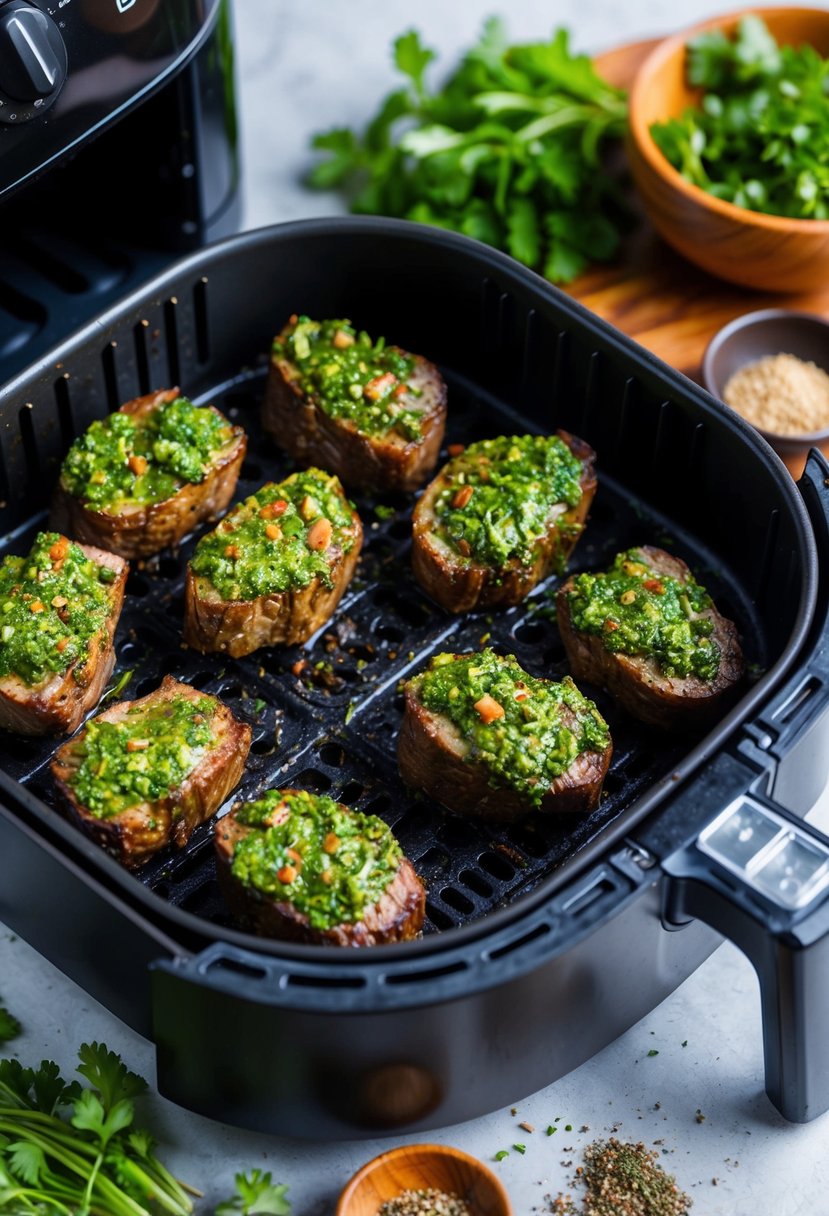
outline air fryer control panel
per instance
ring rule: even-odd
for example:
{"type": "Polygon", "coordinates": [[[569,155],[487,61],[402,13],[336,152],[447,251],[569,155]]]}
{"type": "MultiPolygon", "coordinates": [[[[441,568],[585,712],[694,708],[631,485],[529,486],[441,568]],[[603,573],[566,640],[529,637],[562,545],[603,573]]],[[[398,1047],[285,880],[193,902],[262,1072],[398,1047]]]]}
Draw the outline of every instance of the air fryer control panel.
{"type": "Polygon", "coordinates": [[[165,81],[196,49],[215,16],[219,0],[0,0],[0,198],[115,120],[165,81]]]}

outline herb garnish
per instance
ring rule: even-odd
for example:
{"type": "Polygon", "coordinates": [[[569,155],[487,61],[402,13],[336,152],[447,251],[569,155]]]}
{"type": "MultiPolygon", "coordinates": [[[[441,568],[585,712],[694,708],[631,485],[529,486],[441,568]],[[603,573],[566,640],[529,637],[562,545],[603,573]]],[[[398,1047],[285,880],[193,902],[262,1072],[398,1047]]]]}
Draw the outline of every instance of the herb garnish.
{"type": "Polygon", "coordinates": [[[829,62],[812,47],[779,46],[760,17],[750,14],[739,21],[736,38],[730,39],[720,30],[704,32],[689,42],[687,49],[687,74],[689,83],[704,90],[700,108],[688,109],[678,118],[651,126],[651,134],[668,161],[690,182],[718,198],[750,210],[801,219],[829,219],[829,62]]]}
{"type": "Polygon", "coordinates": [[[607,144],[623,134],[626,116],[625,95],[600,78],[588,57],[571,53],[567,29],[559,28],[546,43],[509,46],[503,24],[493,17],[485,23],[482,35],[441,89],[431,91],[424,75],[434,56],[412,29],[394,42],[394,63],[406,79],[404,86],[387,96],[361,135],[344,127],[315,136],[313,146],[329,155],[310,174],[311,186],[347,191],[354,212],[396,216],[454,230],[503,249],[557,283],[572,280],[589,262],[607,260],[617,249],[622,208],[615,183],[603,166],[607,144]]]}
{"type": "Polygon", "coordinates": [[[236,1216],[240,1213],[244,1216],[254,1216],[259,1213],[268,1216],[290,1216],[292,1204],[286,1199],[287,1186],[283,1184],[273,1184],[271,1172],[264,1173],[258,1169],[253,1169],[248,1176],[241,1172],[235,1175],[236,1196],[218,1205],[215,1210],[215,1216],[236,1216]]]}

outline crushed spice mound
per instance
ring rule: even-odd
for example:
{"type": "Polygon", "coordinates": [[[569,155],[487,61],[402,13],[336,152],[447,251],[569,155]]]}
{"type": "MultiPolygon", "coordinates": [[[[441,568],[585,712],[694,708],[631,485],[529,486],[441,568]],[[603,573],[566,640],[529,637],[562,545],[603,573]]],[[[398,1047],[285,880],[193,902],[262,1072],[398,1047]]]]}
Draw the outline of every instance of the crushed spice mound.
{"type": "Polygon", "coordinates": [[[633,1144],[612,1138],[590,1144],[584,1151],[584,1166],[578,1168],[574,1184],[581,1184],[587,1189],[580,1202],[567,1195],[559,1195],[552,1203],[550,1211],[557,1216],[686,1216],[692,1205],[692,1199],[680,1191],[674,1178],[658,1164],[658,1154],[641,1143],[633,1144]]]}

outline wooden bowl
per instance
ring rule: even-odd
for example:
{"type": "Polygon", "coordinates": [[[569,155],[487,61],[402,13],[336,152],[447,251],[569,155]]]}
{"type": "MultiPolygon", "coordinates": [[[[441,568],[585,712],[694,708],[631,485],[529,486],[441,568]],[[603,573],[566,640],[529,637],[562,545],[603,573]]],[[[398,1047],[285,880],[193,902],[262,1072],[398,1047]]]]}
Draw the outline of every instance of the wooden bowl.
{"type": "Polygon", "coordinates": [[[686,107],[698,105],[700,93],[685,82],[686,43],[703,30],[719,29],[732,36],[741,17],[754,13],[761,16],[779,45],[813,45],[822,56],[829,56],[829,10],[801,8],[760,8],[729,14],[703,23],[659,43],[640,68],[630,93],[628,151],[632,174],[650,220],[662,237],[683,255],[712,274],[743,286],[772,291],[811,291],[825,287],[829,273],[829,221],[792,219],[753,212],[716,198],[686,181],[664,156],[650,134],[650,125],[680,115],[686,107]]]}
{"type": "MultiPolygon", "coordinates": [[[[702,365],[703,380],[708,391],[722,400],[725,387],[731,377],[742,367],[770,355],[786,353],[814,363],[829,374],[829,322],[817,315],[782,309],[766,309],[739,316],[723,327],[712,339],[705,352],[702,365]]],[[[755,427],[780,456],[795,479],[802,473],[811,447],[817,447],[829,458],[829,426],[813,432],[780,434],[755,427]]]]}
{"type": "Polygon", "coordinates": [[[335,1216],[376,1216],[382,1204],[406,1191],[432,1188],[456,1195],[467,1202],[472,1216],[513,1216],[513,1209],[503,1184],[481,1161],[455,1148],[436,1145],[406,1145],[386,1152],[367,1163],[352,1177],[341,1194],[335,1216]]]}

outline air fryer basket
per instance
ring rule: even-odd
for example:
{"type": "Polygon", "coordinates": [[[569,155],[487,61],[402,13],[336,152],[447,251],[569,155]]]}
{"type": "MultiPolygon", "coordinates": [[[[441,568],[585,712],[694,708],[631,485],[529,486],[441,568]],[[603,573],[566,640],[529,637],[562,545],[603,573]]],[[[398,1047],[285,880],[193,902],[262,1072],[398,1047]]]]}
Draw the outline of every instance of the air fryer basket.
{"type": "MultiPolygon", "coordinates": [[[[0,740],[7,812],[0,819],[0,915],[158,1045],[161,1088],[185,1104],[238,1122],[283,1130],[353,1134],[354,1126],[425,1126],[468,1116],[564,1072],[644,1013],[700,962],[717,939],[699,925],[667,935],[656,913],[678,927],[698,915],[730,933],[730,918],[757,917],[757,897],[735,898],[733,876],[709,898],[723,874],[692,842],[708,821],[748,790],[759,805],[774,786],[785,821],[804,813],[825,776],[826,759],[814,745],[826,691],[819,663],[826,595],[819,596],[816,538],[826,553],[824,470],[813,456],[806,479],[813,515],[771,451],[740,420],[539,279],[497,254],[459,238],[391,222],[351,220],[289,225],[233,239],[180,263],[30,369],[0,394],[4,551],[21,551],[39,525],[61,459],[73,435],[129,397],[171,384],[228,412],[251,436],[239,495],[289,470],[287,460],[262,436],[258,416],[269,341],[291,311],[346,317],[440,363],[450,385],[449,443],[507,432],[572,430],[597,448],[600,489],[571,567],[600,567],[621,547],[646,541],[683,555],[741,631],[755,680],[741,702],[705,740],[670,739],[629,721],[599,690],[594,693],[613,730],[614,757],[601,806],[587,818],[537,817],[508,828],[462,821],[405,791],[395,771],[394,744],[401,711],[397,683],[439,649],[466,651],[485,643],[514,654],[534,674],[560,677],[567,670],[545,587],[507,613],[450,618],[421,594],[408,571],[410,500],[357,498],[368,540],[358,573],[332,622],[305,647],[266,650],[239,661],[187,651],[180,642],[184,570],[194,542],[133,567],[119,631],[117,675],[133,672],[123,696],[143,696],[167,672],[221,697],[254,728],[250,762],[238,794],[249,796],[274,784],[308,787],[387,818],[428,888],[424,941],[362,953],[292,946],[253,939],[230,925],[216,886],[209,824],[179,853],[166,853],[130,876],[56,815],[48,765],[54,741],[0,740]],[[467,1065],[503,1055],[503,1010],[544,995],[545,1021],[526,1020],[522,1065],[484,1080],[464,1078],[457,1019],[477,1021],[467,1065]],[[625,927],[639,936],[650,977],[620,1000],[612,942],[625,927]],[[572,1008],[549,1009],[549,977],[580,971],[565,987],[593,1027],[576,1029],[572,1008]],[[232,1018],[234,1044],[219,1066],[210,1048],[217,1023],[232,1018]],[[568,1026],[565,1044],[554,1051],[537,1041],[558,1017],[568,1026]],[[679,943],[662,970],[655,963],[658,936],[679,943]],[[803,738],[795,780],[785,762],[788,741],[803,738]],[[335,1025],[344,1051],[329,1059],[323,1042],[335,1025]],[[767,728],[756,723],[779,703],[790,708],[767,728]],[[57,905],[33,915],[26,891],[57,905]],[[273,1045],[267,1066],[253,1046],[264,1034],[273,1045]],[[658,860],[675,881],[660,884],[658,860]]],[[[769,907],[761,907],[755,955],[768,947],[769,907]]]]}

